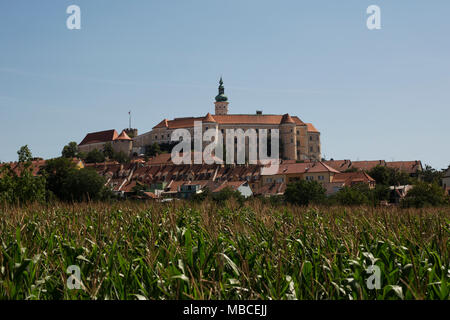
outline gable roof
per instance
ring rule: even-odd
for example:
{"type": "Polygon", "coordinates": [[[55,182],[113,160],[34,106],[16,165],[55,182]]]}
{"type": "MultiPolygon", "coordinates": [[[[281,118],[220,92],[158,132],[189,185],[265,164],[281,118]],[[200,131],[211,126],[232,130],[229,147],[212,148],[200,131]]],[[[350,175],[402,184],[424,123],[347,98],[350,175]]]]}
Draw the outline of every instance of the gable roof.
{"type": "Polygon", "coordinates": [[[344,183],[344,185],[350,185],[354,183],[373,183],[376,181],[364,171],[358,171],[356,172],[336,173],[333,178],[332,182],[339,183],[344,183]]]}
{"type": "Polygon", "coordinates": [[[203,121],[206,122],[216,123],[215,119],[214,119],[210,113],[206,113],[208,114],[204,117],[203,121]]]}
{"type": "MultiPolygon", "coordinates": [[[[315,162],[311,162],[291,163],[284,163],[280,165],[278,170],[277,175],[286,174],[291,174],[310,173],[314,173],[327,172],[338,173],[340,172],[320,161],[315,162]]],[[[265,175],[267,174],[262,174],[265,175]]]]}
{"type": "Polygon", "coordinates": [[[236,190],[243,185],[245,184],[249,185],[247,181],[226,181],[213,190],[211,191],[214,193],[220,192],[222,190],[226,188],[231,188],[232,190],[236,190]]]}
{"type": "Polygon", "coordinates": [[[117,139],[118,135],[117,131],[114,129],[110,130],[103,131],[90,133],[89,132],[86,136],[79,145],[79,146],[84,145],[96,143],[100,143],[109,142],[114,140],[117,139]]]}

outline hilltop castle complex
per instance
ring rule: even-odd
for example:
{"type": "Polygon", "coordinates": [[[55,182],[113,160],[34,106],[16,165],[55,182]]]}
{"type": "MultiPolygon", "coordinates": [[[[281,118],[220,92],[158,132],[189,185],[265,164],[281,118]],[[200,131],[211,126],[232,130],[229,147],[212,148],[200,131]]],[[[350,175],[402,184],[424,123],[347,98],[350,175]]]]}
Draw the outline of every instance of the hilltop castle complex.
{"type": "Polygon", "coordinates": [[[144,153],[145,147],[155,144],[171,144],[171,134],[174,130],[182,128],[190,131],[192,136],[194,131],[194,122],[201,121],[203,130],[213,129],[220,130],[225,137],[227,129],[253,129],[257,131],[261,129],[267,129],[269,134],[272,129],[279,129],[280,144],[282,147],[280,151],[280,158],[287,160],[321,160],[320,132],[310,123],[305,123],[298,117],[287,114],[279,115],[266,115],[259,111],[254,114],[229,114],[229,102],[225,92],[223,82],[221,77],[218,90],[218,94],[215,98],[215,114],[208,113],[203,117],[194,117],[176,118],[172,120],[164,119],[150,131],[137,136],[137,129],[124,129],[120,135],[114,130],[105,131],[88,134],[79,146],[80,151],[88,152],[94,149],[102,149],[105,143],[110,142],[115,150],[124,152],[131,155],[144,153]]]}

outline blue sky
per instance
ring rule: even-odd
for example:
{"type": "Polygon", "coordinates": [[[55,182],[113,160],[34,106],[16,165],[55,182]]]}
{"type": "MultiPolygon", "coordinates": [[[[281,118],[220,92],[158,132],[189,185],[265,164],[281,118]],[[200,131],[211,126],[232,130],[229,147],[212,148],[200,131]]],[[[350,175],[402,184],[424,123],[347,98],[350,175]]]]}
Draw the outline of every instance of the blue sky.
{"type": "Polygon", "coordinates": [[[81,142],[86,133],[114,128],[120,130],[128,126],[128,110],[132,110],[134,127],[145,133],[163,119],[186,116],[201,116],[213,111],[219,76],[223,75],[231,113],[254,113],[258,108],[267,114],[289,113],[315,125],[321,132],[323,155],[328,158],[362,160],[420,160],[437,168],[446,168],[450,163],[449,139],[450,135],[450,44],[448,37],[450,30],[450,2],[446,0],[425,1],[347,0],[274,1],[258,0],[204,0],[181,1],[145,0],[115,1],[111,0],[81,1],[50,0],[42,1],[9,0],[0,2],[0,123],[2,134],[0,161],[16,160],[18,147],[28,144],[34,155],[46,158],[59,156],[64,145],[71,141],[81,142]],[[373,3],[381,7],[382,30],[369,31],[366,26],[366,8],[373,3]],[[72,4],[81,6],[81,30],[67,30],[66,25],[66,8],[72,4]]]}

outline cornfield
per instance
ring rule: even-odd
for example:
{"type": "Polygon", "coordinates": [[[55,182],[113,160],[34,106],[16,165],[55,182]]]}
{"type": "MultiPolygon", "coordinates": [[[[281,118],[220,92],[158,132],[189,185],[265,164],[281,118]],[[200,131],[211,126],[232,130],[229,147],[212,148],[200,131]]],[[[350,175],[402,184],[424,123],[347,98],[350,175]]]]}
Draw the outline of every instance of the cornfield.
{"type": "Polygon", "coordinates": [[[37,204],[20,207],[0,207],[0,299],[63,299],[67,300],[90,299],[164,299],[372,299],[450,299],[450,259],[449,255],[450,213],[448,208],[412,209],[355,207],[303,207],[268,205],[256,200],[241,204],[231,201],[221,205],[211,202],[140,203],[136,202],[64,204],[59,203],[46,206],[37,204]],[[78,266],[81,273],[81,288],[75,289],[68,287],[68,266],[78,266]],[[375,265],[380,272],[379,288],[370,288],[367,282],[375,265]]]}

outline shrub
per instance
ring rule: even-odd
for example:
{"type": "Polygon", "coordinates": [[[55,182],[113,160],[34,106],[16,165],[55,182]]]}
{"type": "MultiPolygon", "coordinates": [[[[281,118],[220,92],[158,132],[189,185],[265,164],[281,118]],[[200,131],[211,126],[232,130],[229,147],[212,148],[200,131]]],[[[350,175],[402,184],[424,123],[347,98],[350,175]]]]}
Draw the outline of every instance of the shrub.
{"type": "Polygon", "coordinates": [[[288,184],[285,193],[285,200],[293,204],[301,205],[305,206],[311,203],[320,203],[324,202],[326,197],[325,194],[326,191],[319,182],[315,181],[301,180],[291,184],[288,184]]]}
{"type": "Polygon", "coordinates": [[[431,206],[439,206],[443,205],[448,204],[448,200],[443,189],[436,183],[417,182],[413,187],[408,193],[405,198],[401,203],[403,207],[414,207],[419,208],[431,206]]]}
{"type": "Polygon", "coordinates": [[[96,149],[94,149],[87,154],[85,161],[88,163],[100,163],[105,161],[105,156],[103,152],[96,149]]]}

